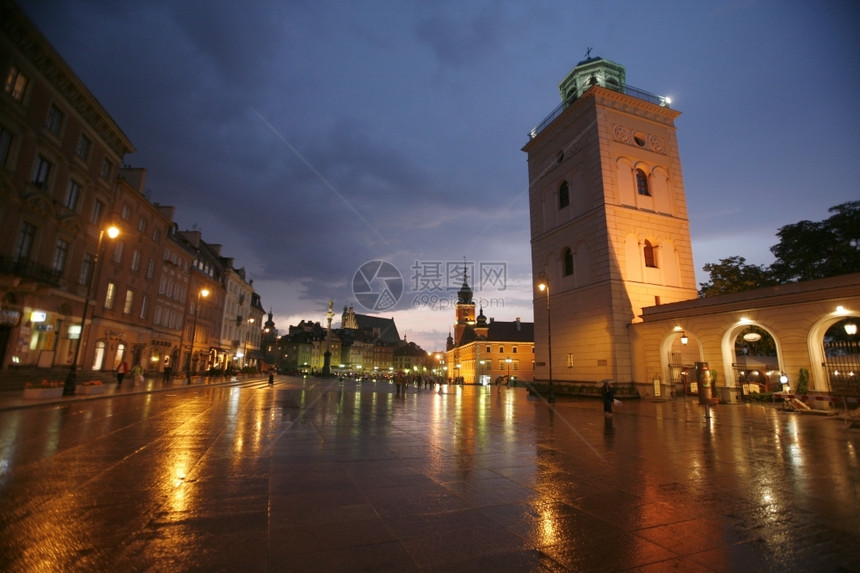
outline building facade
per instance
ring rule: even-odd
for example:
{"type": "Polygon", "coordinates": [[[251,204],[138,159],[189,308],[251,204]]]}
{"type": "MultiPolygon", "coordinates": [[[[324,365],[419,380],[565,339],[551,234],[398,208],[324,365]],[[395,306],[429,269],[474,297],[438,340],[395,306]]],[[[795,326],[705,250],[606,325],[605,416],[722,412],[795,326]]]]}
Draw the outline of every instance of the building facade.
{"type": "Polygon", "coordinates": [[[599,57],[580,62],[560,83],[562,104],[531,132],[523,150],[528,154],[533,276],[543,289],[535,289],[536,380],[560,383],[613,381],[634,386],[643,396],[699,392],[698,385],[685,378],[696,363],[707,365],[715,376],[712,390],[732,400],[747,393],[786,391],[801,386],[824,405],[831,396],[860,395],[860,350],[855,329],[860,313],[860,283],[856,274],[704,299],[697,299],[687,208],[674,122],[679,113],[669,108],[667,99],[626,85],[623,66],[599,57]]]}
{"type": "Polygon", "coordinates": [[[124,156],[134,151],[132,144],[112,118],[15,4],[7,2],[0,3],[0,68],[4,82],[0,100],[0,280],[0,346],[3,366],[71,366],[81,339],[81,322],[95,265],[100,234],[109,219],[116,192],[118,168],[124,156]]]}

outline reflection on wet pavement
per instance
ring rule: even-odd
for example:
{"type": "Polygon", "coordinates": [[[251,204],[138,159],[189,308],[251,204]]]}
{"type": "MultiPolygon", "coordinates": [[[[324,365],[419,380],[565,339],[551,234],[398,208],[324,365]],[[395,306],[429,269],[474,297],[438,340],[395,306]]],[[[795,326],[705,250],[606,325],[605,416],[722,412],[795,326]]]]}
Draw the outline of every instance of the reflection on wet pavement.
{"type": "Polygon", "coordinates": [[[708,421],[694,400],[626,402],[624,409],[605,419],[599,401],[559,399],[552,407],[516,388],[493,393],[477,387],[444,387],[442,392],[412,389],[401,397],[386,383],[343,384],[335,379],[279,378],[275,389],[255,380],[231,386],[187,388],[0,412],[0,571],[222,570],[263,571],[339,570],[408,571],[610,571],[636,569],[700,571],[860,570],[858,430],[847,429],[834,417],[785,413],[766,406],[724,405],[713,407],[708,421]]]}

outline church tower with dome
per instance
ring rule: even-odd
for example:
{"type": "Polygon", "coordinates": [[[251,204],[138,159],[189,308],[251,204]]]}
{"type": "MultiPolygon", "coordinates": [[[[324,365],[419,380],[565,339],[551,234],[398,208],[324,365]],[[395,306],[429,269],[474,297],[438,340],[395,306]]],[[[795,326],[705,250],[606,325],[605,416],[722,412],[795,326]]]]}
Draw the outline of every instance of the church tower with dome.
{"type": "Polygon", "coordinates": [[[528,156],[529,192],[533,280],[550,288],[534,292],[536,381],[549,379],[596,382],[607,378],[623,383],[633,381],[634,358],[631,353],[631,325],[642,321],[643,308],[697,298],[697,294],[686,200],[674,120],[681,114],[671,108],[669,99],[627,85],[624,66],[603,58],[586,56],[559,84],[561,105],[529,133],[523,150],[528,156]],[[551,339],[554,352],[547,351],[551,339]],[[552,334],[548,329],[551,311],[552,334]]]}

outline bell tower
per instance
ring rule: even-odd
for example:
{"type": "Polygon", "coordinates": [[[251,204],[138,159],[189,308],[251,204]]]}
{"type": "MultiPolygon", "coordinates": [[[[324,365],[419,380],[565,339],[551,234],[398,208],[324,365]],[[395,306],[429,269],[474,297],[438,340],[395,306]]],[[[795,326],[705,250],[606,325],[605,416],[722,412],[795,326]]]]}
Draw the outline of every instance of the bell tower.
{"type": "Polygon", "coordinates": [[[467,271],[464,264],[463,282],[461,287],[458,292],[458,300],[455,306],[456,320],[454,331],[454,344],[459,346],[463,333],[467,327],[475,325],[475,304],[473,300],[473,293],[468,284],[467,277],[467,271]]]}
{"type": "Polygon", "coordinates": [[[629,324],[641,321],[642,307],[696,298],[697,294],[684,187],[674,121],[681,114],[669,107],[670,100],[627,85],[624,66],[596,56],[580,62],[558,85],[563,103],[530,133],[523,150],[528,156],[529,190],[533,278],[548,281],[550,295],[534,290],[536,380],[548,380],[548,355],[553,356],[552,373],[555,380],[592,381],[611,379],[624,383],[633,381],[629,324]],[[547,331],[549,311],[553,332],[547,331]],[[553,353],[548,353],[548,340],[553,342],[553,353]]]}

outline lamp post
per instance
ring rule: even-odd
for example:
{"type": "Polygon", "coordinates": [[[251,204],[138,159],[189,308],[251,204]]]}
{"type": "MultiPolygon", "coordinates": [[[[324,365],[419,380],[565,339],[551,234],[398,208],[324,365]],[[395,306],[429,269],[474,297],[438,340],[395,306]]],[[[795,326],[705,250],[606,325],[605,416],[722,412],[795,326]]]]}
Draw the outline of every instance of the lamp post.
{"type": "Polygon", "coordinates": [[[81,326],[76,345],[73,360],[68,374],[64,384],[63,396],[69,396],[76,395],[77,366],[84,334],[84,327],[88,310],[94,278],[105,233],[111,238],[116,238],[119,234],[119,229],[115,226],[111,226],[106,229],[100,229],[96,252],[93,259],[92,269],[87,279],[87,286],[81,321],[81,326]]]}
{"type": "Polygon", "coordinates": [[[548,338],[547,342],[548,350],[548,361],[549,389],[548,402],[552,403],[555,402],[554,393],[552,374],[552,360],[551,325],[550,298],[550,289],[548,279],[544,278],[538,285],[539,290],[546,293],[547,325],[547,334],[548,338]]]}
{"type": "Polygon", "coordinates": [[[191,343],[191,348],[189,358],[189,362],[187,383],[191,385],[192,377],[191,372],[192,362],[194,354],[194,348],[196,336],[196,329],[201,297],[204,298],[208,297],[209,293],[208,289],[203,288],[198,291],[192,332],[191,343]]]}

